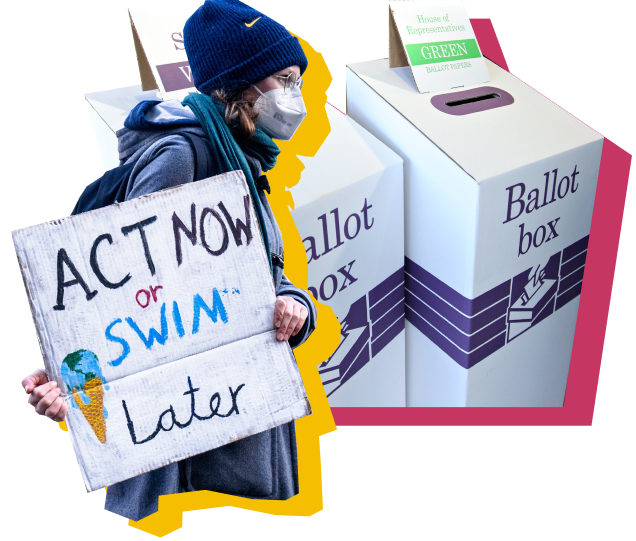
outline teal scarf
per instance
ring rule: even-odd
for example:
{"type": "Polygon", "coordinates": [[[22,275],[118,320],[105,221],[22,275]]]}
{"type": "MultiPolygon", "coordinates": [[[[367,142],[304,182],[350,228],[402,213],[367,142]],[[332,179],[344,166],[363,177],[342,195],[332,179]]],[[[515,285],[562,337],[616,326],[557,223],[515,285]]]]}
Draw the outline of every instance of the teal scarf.
{"type": "Polygon", "coordinates": [[[274,167],[280,150],[270,137],[257,126],[255,136],[250,139],[235,139],[224,120],[225,106],[205,95],[192,93],[183,100],[183,104],[190,107],[212,144],[213,161],[216,168],[215,174],[221,174],[233,171],[242,170],[246,179],[257,216],[271,271],[272,265],[269,241],[261,205],[250,166],[245,157],[244,152],[259,160],[263,171],[267,172],[274,167]]]}

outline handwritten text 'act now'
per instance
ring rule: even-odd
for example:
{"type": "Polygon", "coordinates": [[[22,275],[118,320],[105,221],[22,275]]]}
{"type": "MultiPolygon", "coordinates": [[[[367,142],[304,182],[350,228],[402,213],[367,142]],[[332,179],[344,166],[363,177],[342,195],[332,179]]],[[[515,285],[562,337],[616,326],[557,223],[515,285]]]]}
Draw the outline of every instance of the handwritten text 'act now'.
{"type": "MultiPolygon", "coordinates": [[[[213,208],[203,207],[197,224],[196,204],[192,202],[190,210],[190,226],[188,227],[174,211],[171,218],[175,247],[175,257],[179,267],[183,261],[182,234],[195,246],[199,243],[209,255],[218,257],[225,253],[228,248],[231,234],[237,247],[243,245],[243,234],[248,246],[253,238],[250,211],[250,200],[247,194],[243,199],[245,214],[245,221],[231,216],[222,201],[217,205],[218,211],[213,208]],[[211,247],[206,236],[205,221],[209,216],[212,224],[220,234],[221,241],[218,247],[211,247]]],[[[56,303],[52,308],[57,311],[65,310],[64,297],[67,288],[79,285],[84,290],[86,301],[90,301],[100,292],[90,286],[88,276],[83,276],[64,248],[59,248],[57,256],[57,288],[56,303]],[[72,279],[66,280],[66,273],[72,274],[72,279]]],[[[111,233],[105,233],[98,236],[93,242],[89,259],[90,267],[97,279],[106,290],[114,290],[124,287],[132,278],[131,273],[116,281],[104,274],[98,260],[98,251],[104,240],[113,245],[113,239],[111,233]]],[[[157,222],[157,216],[152,216],[133,224],[122,227],[121,232],[124,237],[132,237],[137,232],[143,254],[151,277],[156,274],[155,261],[152,256],[152,250],[145,230],[157,222]]]]}

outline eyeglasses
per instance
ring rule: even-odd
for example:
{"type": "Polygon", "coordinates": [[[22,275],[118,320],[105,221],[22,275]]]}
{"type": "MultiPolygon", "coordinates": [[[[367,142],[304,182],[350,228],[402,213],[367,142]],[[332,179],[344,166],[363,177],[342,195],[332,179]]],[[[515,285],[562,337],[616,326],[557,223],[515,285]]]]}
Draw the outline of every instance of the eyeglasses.
{"type": "Polygon", "coordinates": [[[277,75],[271,76],[283,83],[284,87],[284,94],[289,93],[296,88],[300,90],[302,88],[303,82],[302,78],[297,78],[296,73],[292,72],[285,76],[277,75]]]}

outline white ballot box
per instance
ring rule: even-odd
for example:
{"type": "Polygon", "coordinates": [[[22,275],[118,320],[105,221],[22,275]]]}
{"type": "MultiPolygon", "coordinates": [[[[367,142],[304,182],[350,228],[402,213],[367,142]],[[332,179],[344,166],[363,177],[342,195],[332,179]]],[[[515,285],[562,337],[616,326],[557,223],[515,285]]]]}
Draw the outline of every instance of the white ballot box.
{"type": "Polygon", "coordinates": [[[486,61],[491,80],[487,84],[433,93],[418,93],[409,68],[391,69],[387,58],[347,66],[347,111],[349,116],[403,158],[405,180],[406,330],[407,406],[563,406],[603,141],[603,137],[491,61],[486,61]]]}
{"type": "Polygon", "coordinates": [[[159,100],[156,90],[143,92],[141,85],[127,87],[85,94],[90,118],[97,141],[100,154],[105,170],[109,170],[119,166],[118,147],[116,132],[124,127],[124,122],[129,113],[139,102],[147,100],[159,100]]]}
{"type": "Polygon", "coordinates": [[[341,324],[341,344],[332,356],[320,365],[319,369],[331,406],[405,406],[404,229],[403,163],[400,157],[352,120],[328,104],[326,108],[331,131],[314,158],[301,158],[305,166],[300,183],[292,189],[295,207],[292,214],[306,249],[309,266],[309,289],[317,300],[332,307],[341,324]]]}

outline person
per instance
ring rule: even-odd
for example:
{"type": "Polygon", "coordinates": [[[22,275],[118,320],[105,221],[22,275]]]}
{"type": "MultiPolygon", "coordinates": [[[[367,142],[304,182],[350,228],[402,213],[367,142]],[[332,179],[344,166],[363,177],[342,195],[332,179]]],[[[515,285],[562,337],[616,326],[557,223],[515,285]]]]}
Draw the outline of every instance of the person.
{"type": "MultiPolygon", "coordinates": [[[[117,132],[120,165],[134,163],[125,200],[195,181],[196,155],[186,135],[204,138],[210,145],[217,174],[240,168],[246,176],[270,258],[276,298],[273,314],[278,340],[287,340],[293,348],[304,342],[316,326],[316,310],[308,293],[293,286],[283,273],[284,257],[282,237],[264,192],[269,187],[260,173],[274,167],[279,150],[272,139],[289,140],[306,114],[300,90],[307,60],[298,40],[272,19],[237,0],[207,0],[188,20],[184,29],[184,44],[198,93],[191,94],[181,103],[175,100],[166,102],[148,101],[139,103],[127,117],[124,128],[117,132]]],[[[295,428],[292,422],[108,487],[105,508],[136,521],[158,511],[158,495],[198,490],[208,490],[251,498],[285,500],[298,493],[295,428]]],[[[23,380],[22,384],[38,414],[61,422],[67,413],[67,404],[55,382],[48,382],[44,370],[38,370],[23,380]]]]}

